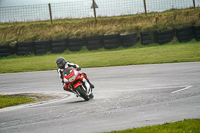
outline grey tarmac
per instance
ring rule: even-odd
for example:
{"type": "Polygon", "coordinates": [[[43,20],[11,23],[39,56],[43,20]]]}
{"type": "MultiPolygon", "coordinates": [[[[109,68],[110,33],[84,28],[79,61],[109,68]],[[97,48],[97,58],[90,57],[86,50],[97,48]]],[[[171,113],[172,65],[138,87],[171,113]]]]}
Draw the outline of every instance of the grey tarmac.
{"type": "Polygon", "coordinates": [[[131,128],[177,121],[194,118],[200,118],[200,62],[192,62],[188,63],[177,63],[161,64],[139,65],[93,68],[82,68],[82,72],[86,72],[90,80],[95,85],[94,94],[94,99],[87,102],[71,93],[66,92],[62,89],[62,85],[57,73],[56,70],[50,71],[45,71],[18,73],[0,74],[0,95],[5,94],[22,94],[26,93],[37,94],[42,94],[63,95],[62,98],[42,103],[34,104],[28,104],[16,106],[6,109],[0,110],[0,133],[33,133],[37,132],[50,133],[96,133],[127,129],[131,128]]]}

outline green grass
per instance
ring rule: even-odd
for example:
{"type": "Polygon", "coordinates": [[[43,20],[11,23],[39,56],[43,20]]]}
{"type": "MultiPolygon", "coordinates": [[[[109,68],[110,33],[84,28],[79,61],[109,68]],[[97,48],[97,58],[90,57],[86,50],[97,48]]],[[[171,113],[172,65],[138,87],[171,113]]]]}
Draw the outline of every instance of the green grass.
{"type": "Polygon", "coordinates": [[[14,96],[0,95],[0,108],[8,107],[9,106],[13,106],[21,104],[28,103],[35,101],[35,99],[31,98],[23,97],[19,96],[21,97],[18,96],[14,96]]]}
{"type": "Polygon", "coordinates": [[[79,52],[74,52],[66,51],[62,54],[52,54],[41,56],[12,56],[4,58],[0,58],[0,73],[8,73],[19,72],[36,71],[49,70],[53,70],[57,69],[56,62],[55,64],[57,58],[63,56],[68,62],[68,60],[79,65],[80,67],[85,68],[94,67],[117,66],[129,65],[150,64],[168,63],[181,62],[195,62],[200,61],[200,42],[194,42],[185,43],[181,44],[179,43],[175,44],[171,43],[163,45],[152,44],[148,46],[144,46],[140,44],[137,44],[129,48],[125,48],[121,47],[116,49],[110,50],[100,49],[96,51],[88,51],[85,47],[79,52]]]}
{"type": "Polygon", "coordinates": [[[167,123],[160,125],[148,126],[144,127],[136,128],[120,131],[113,131],[108,133],[200,133],[200,119],[185,119],[184,121],[180,121],[172,123],[167,123]]]}
{"type": "MultiPolygon", "coordinates": [[[[165,11],[161,13],[154,12],[152,13],[148,13],[148,17],[142,14],[112,17],[98,17],[97,23],[94,22],[93,18],[75,19],[70,19],[54,20],[52,25],[49,21],[32,22],[0,23],[0,45],[8,44],[11,42],[16,41],[20,42],[29,41],[46,40],[58,38],[81,37],[85,36],[96,35],[120,33],[120,34],[145,31],[159,31],[178,28],[191,25],[200,25],[200,8],[192,9],[171,10],[165,11]]],[[[68,60],[77,64],[81,67],[94,67],[117,66],[128,65],[151,64],[181,62],[191,62],[200,61],[200,42],[189,42],[191,43],[178,44],[172,43],[160,46],[156,44],[152,44],[149,46],[145,46],[138,44],[129,48],[125,48],[121,47],[116,49],[110,50],[101,49],[96,51],[89,51],[84,47],[81,51],[77,53],[66,51],[62,54],[52,54],[41,56],[18,56],[14,55],[0,59],[0,73],[25,72],[30,71],[53,70],[57,69],[55,61],[58,57],[63,56],[68,60]]],[[[188,120],[172,123],[166,123],[162,125],[149,126],[121,131],[114,131],[110,133],[200,133],[200,119],[194,119],[192,120],[188,120]]],[[[26,103],[33,102],[34,99],[23,97],[4,96],[0,94],[0,108],[26,103]]]]}

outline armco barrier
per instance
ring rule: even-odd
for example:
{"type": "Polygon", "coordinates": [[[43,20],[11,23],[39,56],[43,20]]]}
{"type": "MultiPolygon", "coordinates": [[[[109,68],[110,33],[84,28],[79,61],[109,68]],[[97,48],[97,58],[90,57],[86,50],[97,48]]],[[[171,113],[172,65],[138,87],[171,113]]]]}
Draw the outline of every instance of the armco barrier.
{"type": "Polygon", "coordinates": [[[19,42],[21,43],[17,43],[16,48],[16,54],[19,55],[29,55],[34,53],[34,49],[33,48],[34,42],[19,42]]]}
{"type": "Polygon", "coordinates": [[[197,41],[200,41],[200,26],[194,26],[195,33],[195,37],[197,41]]]}
{"type": "MultiPolygon", "coordinates": [[[[129,47],[137,43],[138,39],[137,34],[135,33],[129,33],[131,34],[119,35],[121,34],[101,35],[96,35],[90,36],[83,38],[72,38],[66,39],[68,38],[60,39],[55,39],[47,41],[41,41],[17,43],[14,48],[9,45],[0,45],[0,57],[8,56],[16,53],[18,55],[28,55],[33,53],[36,55],[42,55],[48,53],[46,52],[59,53],[63,53],[67,48],[71,51],[80,51],[83,46],[86,46],[88,50],[96,50],[102,47],[105,47],[106,49],[110,49],[119,47],[121,45],[124,47],[129,47]]],[[[169,42],[172,41],[173,37],[177,37],[180,43],[181,42],[187,42],[193,39],[194,37],[198,41],[200,41],[200,26],[186,26],[188,27],[184,27],[174,30],[170,30],[159,32],[140,32],[141,44],[146,45],[153,43],[164,44],[169,42]]]]}
{"type": "Polygon", "coordinates": [[[68,48],[68,38],[63,38],[65,39],[53,39],[52,42],[52,52],[53,54],[62,53],[68,48]]]}
{"type": "Polygon", "coordinates": [[[130,47],[137,43],[137,33],[131,33],[129,34],[121,34],[120,37],[120,41],[122,46],[125,47],[130,47]]]}
{"type": "Polygon", "coordinates": [[[71,51],[80,51],[83,46],[85,45],[85,41],[81,38],[69,38],[68,43],[70,52],[71,51]]]}
{"type": "Polygon", "coordinates": [[[156,38],[155,36],[156,43],[161,44],[163,44],[168,43],[172,41],[175,33],[174,30],[166,30],[168,31],[156,32],[156,38]]]}
{"type": "Polygon", "coordinates": [[[188,27],[184,27],[177,29],[176,30],[176,35],[180,43],[181,42],[182,43],[191,41],[194,37],[195,39],[195,35],[194,26],[186,26],[188,27]]]}
{"type": "Polygon", "coordinates": [[[98,50],[98,49],[103,47],[103,37],[105,36],[101,35],[96,35],[92,36],[89,36],[85,38],[86,40],[86,46],[88,50],[98,50]]]}
{"type": "Polygon", "coordinates": [[[120,46],[120,35],[118,34],[111,34],[109,35],[104,35],[103,44],[104,44],[104,48],[107,49],[111,49],[116,48],[120,46]]]}

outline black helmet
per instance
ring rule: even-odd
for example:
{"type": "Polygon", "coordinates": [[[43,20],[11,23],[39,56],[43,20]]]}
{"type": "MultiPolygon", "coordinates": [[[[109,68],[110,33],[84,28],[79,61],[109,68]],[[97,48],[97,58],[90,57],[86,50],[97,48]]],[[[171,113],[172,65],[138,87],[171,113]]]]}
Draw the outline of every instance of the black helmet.
{"type": "Polygon", "coordinates": [[[58,68],[63,69],[65,68],[65,63],[66,63],[64,58],[63,57],[59,57],[56,61],[58,68]]]}

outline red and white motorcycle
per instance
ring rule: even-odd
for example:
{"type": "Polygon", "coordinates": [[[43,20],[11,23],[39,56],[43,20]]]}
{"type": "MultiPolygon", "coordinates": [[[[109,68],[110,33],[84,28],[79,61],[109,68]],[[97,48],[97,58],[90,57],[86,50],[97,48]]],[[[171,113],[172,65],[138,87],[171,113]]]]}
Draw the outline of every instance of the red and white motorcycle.
{"type": "Polygon", "coordinates": [[[76,70],[72,67],[71,67],[64,69],[63,75],[64,83],[71,86],[71,89],[70,90],[78,96],[82,97],[85,101],[90,101],[88,100],[93,99],[94,95],[93,97],[92,89],[87,81],[84,77],[84,74],[83,74],[76,70]]]}

